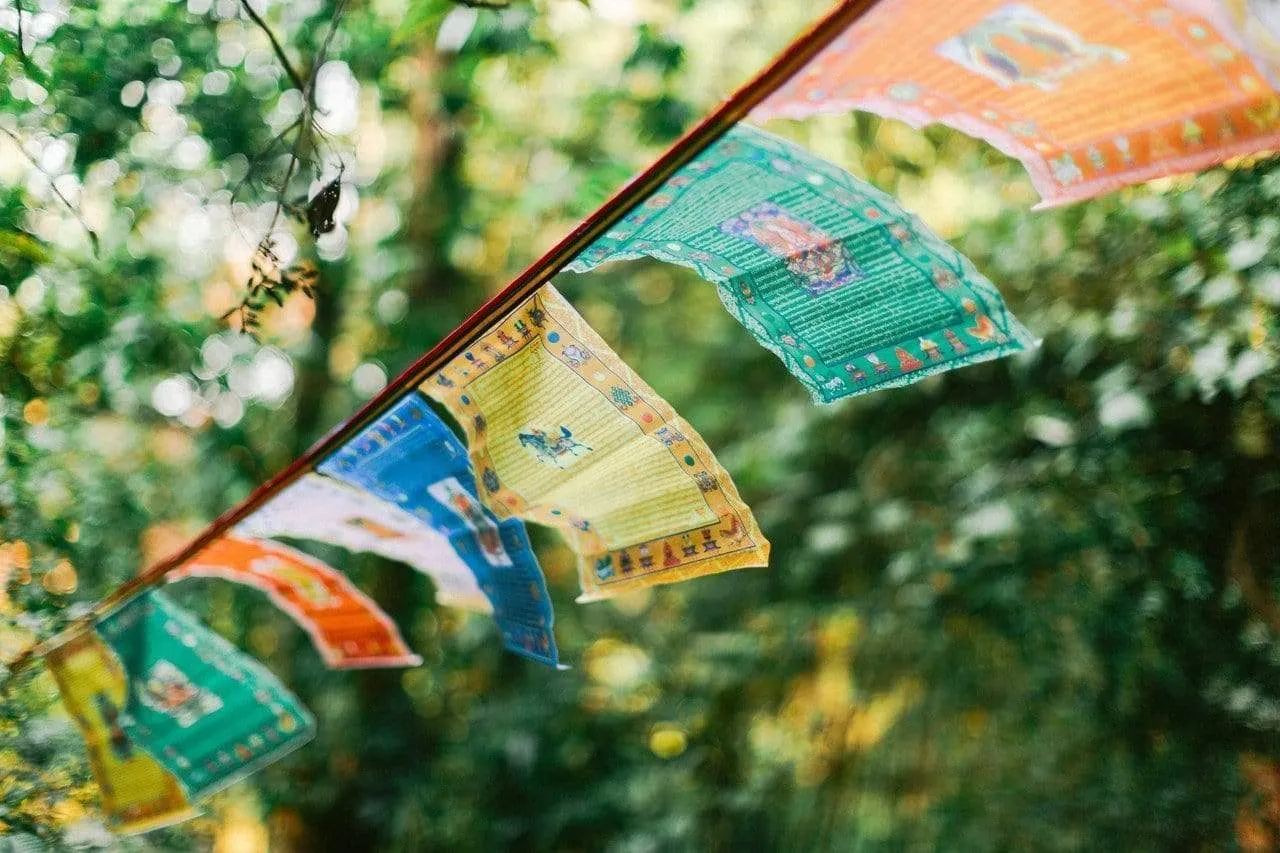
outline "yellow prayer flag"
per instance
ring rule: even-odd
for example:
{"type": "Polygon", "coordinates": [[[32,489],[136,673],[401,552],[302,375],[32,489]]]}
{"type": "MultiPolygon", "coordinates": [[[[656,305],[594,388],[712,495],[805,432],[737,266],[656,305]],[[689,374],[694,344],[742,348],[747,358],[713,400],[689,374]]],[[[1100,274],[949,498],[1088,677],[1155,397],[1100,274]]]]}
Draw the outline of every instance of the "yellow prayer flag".
{"type": "Polygon", "coordinates": [[[421,389],[443,403],[465,429],[484,500],[499,517],[515,516],[564,529],[578,555],[583,601],[602,599],[621,592],[739,568],[768,565],[769,546],[729,476],[694,429],[624,363],[552,286],[546,286],[423,385],[421,389]]]}
{"type": "Polygon", "coordinates": [[[117,721],[126,704],[126,678],[120,663],[95,633],[90,629],[48,653],[45,660],[58,685],[65,706],[81,731],[95,778],[99,786],[103,811],[113,819],[116,831],[124,834],[144,832],[194,817],[198,812],[191,807],[177,781],[152,758],[129,740],[117,721]]]}

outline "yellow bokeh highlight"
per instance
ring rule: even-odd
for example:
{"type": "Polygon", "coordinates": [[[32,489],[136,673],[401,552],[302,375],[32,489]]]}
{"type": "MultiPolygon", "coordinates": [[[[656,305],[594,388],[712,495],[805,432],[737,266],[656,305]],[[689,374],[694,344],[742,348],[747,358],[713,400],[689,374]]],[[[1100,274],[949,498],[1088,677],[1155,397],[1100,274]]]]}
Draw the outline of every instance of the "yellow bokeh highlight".
{"type": "Polygon", "coordinates": [[[45,590],[55,595],[69,595],[75,592],[78,586],[78,576],[73,566],[69,560],[61,559],[52,569],[45,573],[41,579],[41,583],[45,590]]]}
{"type": "Polygon", "coordinates": [[[775,765],[791,766],[797,784],[806,788],[822,784],[849,754],[876,747],[923,694],[923,686],[915,679],[901,679],[888,690],[871,693],[857,688],[853,673],[854,654],[864,623],[853,610],[837,609],[814,627],[815,667],[791,681],[777,713],[760,712],[753,718],[749,738],[756,756],[775,765]]]}
{"type": "Polygon", "coordinates": [[[42,398],[36,398],[27,402],[23,408],[23,418],[26,423],[33,426],[37,426],[42,425],[48,422],[50,415],[49,404],[42,398]]]}
{"type": "Polygon", "coordinates": [[[229,806],[223,813],[214,834],[213,853],[260,853],[269,849],[269,833],[266,825],[247,804],[236,802],[229,806]]]}
{"type": "Polygon", "coordinates": [[[662,759],[667,760],[677,757],[686,751],[688,743],[687,735],[684,730],[672,724],[665,723],[654,726],[649,735],[649,748],[654,755],[662,759]]]}

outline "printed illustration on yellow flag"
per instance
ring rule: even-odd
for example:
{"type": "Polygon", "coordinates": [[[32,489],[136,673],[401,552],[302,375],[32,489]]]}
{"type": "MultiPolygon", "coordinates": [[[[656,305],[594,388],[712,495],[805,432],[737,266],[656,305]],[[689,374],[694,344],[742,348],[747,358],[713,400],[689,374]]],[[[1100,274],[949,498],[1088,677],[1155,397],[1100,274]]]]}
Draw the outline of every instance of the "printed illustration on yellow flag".
{"type": "Polygon", "coordinates": [[[130,741],[119,724],[119,717],[126,705],[126,678],[118,660],[93,631],[87,631],[45,655],[45,660],[58,685],[65,707],[81,731],[94,775],[100,789],[102,808],[113,820],[116,832],[124,834],[143,832],[189,819],[197,813],[189,804],[177,780],[146,753],[130,741]]]}
{"type": "Polygon", "coordinates": [[[729,477],[699,435],[668,404],[631,371],[554,288],[546,286],[423,385],[421,389],[444,404],[464,428],[484,499],[499,516],[514,515],[564,530],[578,555],[583,601],[605,598],[620,592],[738,568],[767,565],[769,546],[729,477]]]}

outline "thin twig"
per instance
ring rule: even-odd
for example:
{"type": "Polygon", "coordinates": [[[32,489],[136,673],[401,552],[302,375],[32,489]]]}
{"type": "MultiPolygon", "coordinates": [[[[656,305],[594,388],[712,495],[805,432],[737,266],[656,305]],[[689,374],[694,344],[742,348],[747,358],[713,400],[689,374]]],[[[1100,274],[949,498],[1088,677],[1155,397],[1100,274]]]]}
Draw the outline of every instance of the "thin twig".
{"type": "Polygon", "coordinates": [[[305,84],[301,75],[292,64],[284,51],[283,47],[270,27],[267,23],[246,0],[240,0],[242,7],[251,20],[265,33],[279,61],[293,83],[294,87],[301,91],[305,90],[305,84]]]}
{"type": "Polygon", "coordinates": [[[245,175],[235,185],[232,190],[231,199],[233,203],[237,200],[240,191],[251,178],[254,170],[259,164],[275,150],[277,145],[289,134],[299,127],[302,122],[301,115],[273,137],[262,150],[249,159],[245,175]]]}
{"type": "Polygon", "coordinates": [[[97,233],[90,227],[78,208],[65,196],[57,186],[55,178],[47,172],[39,162],[26,150],[23,140],[14,132],[0,125],[0,130],[13,141],[21,154],[37,171],[47,179],[54,194],[75,218],[87,234],[92,244],[95,256],[99,254],[100,245],[97,233]]]}
{"type": "MultiPolygon", "coordinates": [[[[288,194],[291,183],[304,162],[312,162],[307,150],[317,138],[323,140],[325,134],[315,121],[317,109],[315,90],[319,69],[323,66],[333,39],[347,7],[347,0],[337,0],[324,38],[304,82],[292,69],[288,70],[303,97],[302,113],[292,124],[271,140],[265,152],[255,157],[255,161],[273,150],[278,142],[292,130],[296,131],[285,172],[277,190],[272,216],[263,236],[255,248],[255,267],[259,256],[273,268],[270,272],[262,271],[262,276],[275,273],[277,286],[284,280],[285,274],[276,267],[272,235],[285,211],[289,208],[288,194]]],[[[259,307],[256,302],[264,290],[268,296],[281,303],[278,291],[269,283],[251,278],[247,291],[238,305],[228,310],[222,317],[224,321],[238,313],[242,330],[250,329],[249,316],[255,316],[259,307]]],[[[241,182],[248,181],[253,167],[251,162],[249,172],[241,182]]],[[[303,291],[314,298],[314,292],[303,286],[303,291]]],[[[277,56],[285,63],[282,50],[277,49],[277,56]]],[[[272,35],[273,46],[279,44],[272,35]]],[[[239,191],[239,184],[232,197],[239,191]]],[[[252,13],[246,3],[245,9],[252,13]]]]}
{"type": "Polygon", "coordinates": [[[330,20],[329,27],[311,72],[311,76],[308,82],[310,86],[314,86],[315,79],[319,69],[323,65],[333,38],[336,34],[338,25],[345,12],[348,0],[337,0],[334,13],[330,20]]]}
{"type": "Polygon", "coordinates": [[[287,204],[286,196],[295,170],[301,162],[301,150],[305,139],[309,136],[312,119],[311,108],[305,105],[299,129],[290,153],[290,157],[285,174],[278,190],[275,207],[272,218],[266,230],[266,236],[263,241],[269,240],[287,204]]]}
{"type": "Polygon", "coordinates": [[[28,59],[25,51],[24,42],[23,17],[23,9],[21,0],[14,0],[17,22],[17,49],[19,56],[25,65],[28,59]]]}
{"type": "Polygon", "coordinates": [[[324,64],[328,51],[346,7],[348,0],[338,0],[324,39],[311,67],[309,76],[301,89],[304,100],[301,127],[296,137],[284,178],[278,192],[276,206],[271,222],[267,230],[268,239],[286,206],[286,195],[295,170],[301,163],[303,146],[313,131],[315,109],[314,96],[314,89],[319,70],[324,64]]]}
{"type": "Polygon", "coordinates": [[[148,568],[101,599],[83,620],[47,639],[28,646],[8,662],[8,678],[14,678],[44,654],[63,643],[133,595],[159,584],[166,574],[186,562],[336,450],[408,392],[473,344],[490,322],[507,315],[662,186],[674,174],[719,139],[756,106],[877,4],[875,0],[843,0],[766,67],[671,147],[659,160],[627,184],[576,228],[409,367],[352,416],[239,503],[222,514],[184,548],[148,568]]]}
{"type": "MultiPolygon", "coordinates": [[[[272,153],[280,142],[290,133],[299,128],[302,122],[301,116],[272,138],[265,148],[253,156],[250,160],[244,176],[236,184],[232,190],[228,205],[233,208],[238,199],[241,190],[250,182],[259,163],[272,153]]],[[[247,244],[253,245],[249,236],[233,216],[232,221],[237,231],[247,244]]]]}

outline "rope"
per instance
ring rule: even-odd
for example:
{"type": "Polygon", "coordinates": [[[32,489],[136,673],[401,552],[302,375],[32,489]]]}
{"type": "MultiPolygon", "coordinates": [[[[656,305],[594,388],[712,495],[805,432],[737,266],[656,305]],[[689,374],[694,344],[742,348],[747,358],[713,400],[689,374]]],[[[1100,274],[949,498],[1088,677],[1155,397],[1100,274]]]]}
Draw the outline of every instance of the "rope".
{"type": "Polygon", "coordinates": [[[781,54],[672,145],[652,166],[631,180],[559,242],[390,383],[357,412],[234,507],[219,516],[181,550],[155,564],[110,592],[86,614],[47,640],[32,645],[20,652],[8,665],[11,677],[26,668],[32,661],[89,629],[101,618],[128,599],[160,583],[166,574],[188,561],[316,465],[395,404],[399,399],[474,343],[495,320],[505,317],[665,183],[672,175],[703,152],[796,73],[847,28],[873,8],[878,0],[844,0],[795,40],[781,54]]]}

